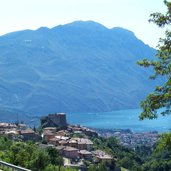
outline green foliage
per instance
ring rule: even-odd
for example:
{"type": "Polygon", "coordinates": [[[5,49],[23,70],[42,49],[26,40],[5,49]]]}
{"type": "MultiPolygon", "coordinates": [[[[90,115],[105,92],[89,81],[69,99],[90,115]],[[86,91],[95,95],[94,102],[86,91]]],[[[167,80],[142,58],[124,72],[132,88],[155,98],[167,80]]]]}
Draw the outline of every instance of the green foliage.
{"type": "Polygon", "coordinates": [[[2,160],[10,163],[16,165],[30,169],[34,171],[43,171],[46,167],[46,171],[49,167],[52,171],[52,169],[58,167],[58,170],[63,164],[63,160],[58,151],[54,148],[50,147],[45,150],[39,149],[36,144],[34,144],[31,142],[26,142],[28,143],[22,142],[13,142],[4,137],[0,137],[0,157],[2,160]]]}
{"type": "MultiPolygon", "coordinates": [[[[148,67],[153,67],[154,73],[154,75],[150,78],[154,79],[157,77],[163,77],[165,81],[162,85],[156,87],[155,91],[147,96],[145,100],[141,102],[141,106],[143,110],[143,111],[140,116],[140,119],[148,118],[149,119],[153,119],[158,117],[157,112],[158,109],[162,109],[161,115],[166,115],[171,113],[171,32],[168,28],[165,32],[165,38],[160,38],[157,48],[158,48],[157,56],[156,54],[157,60],[155,61],[149,61],[146,59],[142,60],[137,63],[141,66],[148,67]]],[[[156,149],[154,150],[153,154],[143,165],[144,170],[171,170],[171,133],[166,133],[164,134],[163,134],[160,140],[157,145],[156,149]]],[[[171,25],[171,2],[169,2],[165,0],[164,2],[167,8],[167,10],[166,14],[156,13],[151,14],[151,17],[150,22],[154,22],[157,26],[162,27],[166,27],[171,25]]]]}
{"type": "Polygon", "coordinates": [[[54,165],[50,164],[42,171],[78,171],[75,169],[71,168],[67,168],[54,165]]]}
{"type": "Polygon", "coordinates": [[[2,166],[0,166],[0,169],[4,171],[11,171],[11,169],[6,168],[2,166]]]}
{"type": "Polygon", "coordinates": [[[98,169],[97,167],[98,171],[107,171],[108,170],[105,163],[103,162],[102,162],[98,165],[98,169]]]}
{"type": "Polygon", "coordinates": [[[88,171],[97,171],[97,166],[92,164],[92,165],[89,166],[88,171]]]}
{"type": "MultiPolygon", "coordinates": [[[[163,135],[155,148],[152,153],[152,148],[143,146],[139,146],[133,150],[122,146],[114,137],[107,138],[97,137],[92,139],[96,148],[105,151],[113,156],[117,160],[113,159],[111,163],[105,162],[95,163],[87,162],[88,171],[113,171],[117,170],[122,167],[129,170],[134,171],[147,171],[145,170],[152,171],[164,171],[171,170],[171,149],[170,151],[171,145],[169,147],[168,144],[171,144],[171,133],[163,134],[163,135]]],[[[3,146],[5,150],[1,149],[0,152],[0,156],[2,160],[17,165],[36,171],[76,171],[76,169],[68,168],[63,167],[63,162],[62,158],[59,153],[56,149],[52,147],[47,147],[49,148],[43,150],[38,148],[36,144],[29,142],[26,143],[22,142],[13,142],[3,137],[0,137],[0,146],[3,145],[1,142],[9,142],[3,146]]]]}
{"type": "Polygon", "coordinates": [[[46,150],[50,158],[51,164],[54,165],[59,165],[59,166],[63,165],[63,159],[60,155],[58,150],[57,149],[52,147],[48,147],[46,150]]]}
{"type": "Polygon", "coordinates": [[[107,165],[104,163],[94,165],[93,164],[89,166],[89,170],[87,171],[97,171],[100,169],[99,168],[107,170],[117,170],[117,168],[119,168],[123,167],[126,169],[133,171],[164,171],[171,170],[171,150],[167,150],[171,147],[167,145],[170,144],[170,140],[168,143],[168,136],[171,137],[171,133],[167,134],[164,134],[156,147],[139,146],[137,147],[133,150],[123,146],[119,144],[119,142],[113,137],[108,138],[106,139],[101,137],[92,139],[96,148],[103,150],[115,157],[117,161],[113,161],[111,165],[107,165]],[[110,167],[113,166],[113,168],[110,167]]]}
{"type": "MultiPolygon", "coordinates": [[[[118,140],[114,137],[110,137],[106,139],[107,138],[98,137],[100,138],[96,138],[92,139],[94,143],[94,147],[98,149],[100,149],[107,152],[107,153],[112,155],[112,156],[118,160],[116,162],[115,159],[112,161],[111,165],[107,165],[107,168],[110,170],[114,170],[114,169],[122,167],[124,165],[126,169],[128,169],[132,170],[132,168],[137,168],[134,170],[138,169],[141,171],[140,168],[141,163],[142,165],[142,160],[140,156],[133,150],[122,146],[120,145],[118,140]]],[[[98,171],[99,167],[98,165],[98,168],[94,166],[90,166],[89,170],[93,170],[94,168],[95,167],[98,171]]],[[[101,165],[100,168],[104,167],[105,166],[101,165]]]]}
{"type": "Polygon", "coordinates": [[[73,138],[77,137],[80,138],[84,138],[84,135],[79,133],[72,133],[70,136],[73,138]]]}
{"type": "Polygon", "coordinates": [[[107,163],[103,162],[101,162],[97,164],[93,164],[89,166],[88,171],[110,171],[107,165],[107,163]]]}
{"type": "MultiPolygon", "coordinates": [[[[150,61],[146,59],[142,60],[137,63],[141,66],[148,67],[152,67],[154,71],[154,75],[150,77],[153,79],[160,76],[164,77],[165,81],[164,85],[157,86],[154,92],[148,95],[145,100],[141,102],[141,106],[143,110],[143,111],[140,116],[141,121],[142,120],[146,118],[152,119],[158,117],[157,112],[158,109],[165,108],[161,113],[162,115],[166,115],[171,113],[171,61],[171,31],[167,29],[165,33],[165,38],[160,38],[157,48],[158,48],[158,51],[156,56],[157,58],[154,62],[154,60],[150,61]]],[[[170,26],[171,24],[171,2],[169,2],[165,0],[164,2],[167,8],[167,10],[166,14],[156,13],[151,14],[151,17],[149,21],[155,23],[157,26],[162,27],[170,26]]]]}
{"type": "Polygon", "coordinates": [[[44,170],[45,171],[57,171],[58,169],[58,167],[54,165],[51,164],[47,166],[44,170]]]}
{"type": "Polygon", "coordinates": [[[10,140],[9,141],[7,137],[0,137],[0,150],[5,150],[9,148],[12,143],[10,140]]]}
{"type": "Polygon", "coordinates": [[[155,171],[164,171],[171,170],[171,153],[165,150],[161,150],[161,151],[156,152],[158,153],[154,152],[153,155],[148,159],[150,160],[148,160],[142,165],[144,170],[155,171]]]}
{"type": "Polygon", "coordinates": [[[31,170],[36,171],[42,171],[50,162],[50,158],[48,154],[44,151],[40,150],[36,150],[38,151],[34,152],[33,156],[29,164],[31,169],[31,170]]]}
{"type": "Polygon", "coordinates": [[[153,148],[150,146],[140,145],[142,146],[138,146],[135,148],[135,152],[140,156],[141,156],[141,159],[143,162],[147,160],[147,156],[150,156],[152,154],[153,148]]]}
{"type": "Polygon", "coordinates": [[[157,146],[156,151],[166,150],[171,151],[171,131],[170,133],[166,133],[162,134],[162,136],[157,146]]]}

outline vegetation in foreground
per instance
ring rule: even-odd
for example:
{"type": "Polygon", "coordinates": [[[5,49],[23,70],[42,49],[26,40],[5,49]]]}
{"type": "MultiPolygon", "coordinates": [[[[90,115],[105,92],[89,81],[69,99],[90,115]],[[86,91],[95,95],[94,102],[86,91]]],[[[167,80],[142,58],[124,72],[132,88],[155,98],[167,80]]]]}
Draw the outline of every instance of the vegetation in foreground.
{"type": "MultiPolygon", "coordinates": [[[[170,31],[169,27],[171,24],[171,2],[166,0],[164,0],[164,3],[167,8],[167,10],[165,14],[160,13],[158,12],[151,14],[151,17],[150,22],[152,22],[158,26],[163,28],[165,27],[166,29],[165,34],[165,38],[160,38],[159,41],[157,48],[158,50],[156,57],[156,60],[148,61],[150,60],[145,59],[141,61],[138,62],[139,65],[146,67],[152,67],[154,72],[154,75],[150,77],[153,79],[160,78],[158,79],[163,78],[164,82],[163,84],[156,87],[153,93],[151,93],[147,96],[145,100],[141,102],[141,106],[143,110],[140,116],[141,121],[142,120],[146,118],[151,119],[157,118],[158,116],[158,109],[162,109],[161,115],[165,116],[169,114],[171,114],[171,29],[170,31]]],[[[156,154],[152,156],[158,159],[158,166],[159,167],[155,168],[156,164],[155,160],[150,160],[148,161],[146,166],[147,170],[149,169],[149,165],[157,170],[170,170],[171,164],[170,156],[171,148],[171,132],[163,134],[159,144],[156,150],[156,154]],[[161,160],[165,157],[165,161],[161,160]],[[164,167],[165,169],[162,168],[164,167]]]]}
{"type": "MultiPolygon", "coordinates": [[[[165,32],[165,38],[160,38],[157,48],[158,52],[157,50],[156,60],[152,60],[150,61],[146,59],[142,60],[137,63],[141,66],[148,67],[152,67],[154,72],[154,75],[149,78],[154,79],[158,78],[159,76],[159,79],[163,78],[163,84],[156,87],[153,93],[151,93],[147,96],[145,100],[141,102],[141,106],[143,110],[140,116],[140,120],[141,118],[142,120],[146,118],[151,119],[156,118],[158,117],[157,112],[158,109],[163,109],[161,113],[164,116],[171,113],[171,30],[167,29],[165,32]]],[[[162,27],[170,28],[169,27],[171,24],[171,2],[169,2],[165,0],[164,2],[167,8],[167,10],[166,14],[156,13],[151,14],[151,19],[149,20],[157,25],[157,26],[162,27]]]]}
{"type": "MultiPolygon", "coordinates": [[[[100,149],[104,150],[114,156],[114,160],[110,164],[103,162],[98,163],[90,162],[92,163],[87,162],[83,163],[88,167],[88,171],[111,171],[120,170],[124,168],[133,171],[162,171],[171,170],[171,150],[169,149],[163,148],[163,141],[162,141],[165,137],[163,136],[162,140],[153,148],[145,146],[139,146],[134,149],[130,149],[126,147],[119,145],[119,142],[113,137],[108,138],[96,137],[92,138],[94,144],[94,148],[100,149]]],[[[30,169],[34,171],[73,171],[77,169],[67,168],[63,167],[63,161],[62,157],[56,149],[52,147],[49,147],[45,149],[39,149],[35,143],[29,142],[18,142],[12,141],[5,137],[0,137],[0,156],[1,160],[30,169]]]]}
{"type": "Polygon", "coordinates": [[[54,171],[58,170],[63,171],[74,171],[74,169],[66,168],[63,167],[63,160],[61,156],[57,150],[55,148],[49,147],[47,149],[43,150],[39,148],[38,148],[36,144],[31,142],[26,142],[12,141],[10,140],[6,137],[1,137],[0,140],[0,159],[6,162],[16,165],[24,167],[30,169],[34,171],[54,171]]]}

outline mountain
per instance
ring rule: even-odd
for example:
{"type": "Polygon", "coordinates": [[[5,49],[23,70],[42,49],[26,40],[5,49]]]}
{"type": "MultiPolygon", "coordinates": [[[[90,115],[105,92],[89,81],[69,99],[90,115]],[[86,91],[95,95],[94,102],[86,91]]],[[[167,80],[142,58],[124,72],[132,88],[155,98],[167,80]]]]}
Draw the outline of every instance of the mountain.
{"type": "Polygon", "coordinates": [[[60,25],[51,29],[44,27],[35,30],[27,30],[15,32],[0,36],[0,101],[1,113],[11,111],[36,114],[55,112],[88,112],[109,111],[119,109],[138,108],[141,100],[154,88],[155,82],[147,79],[150,74],[149,70],[144,69],[136,65],[136,61],[145,57],[153,58],[156,51],[145,44],[135,36],[133,32],[119,27],[109,29],[98,23],[91,21],[77,21],[64,25],[60,25]]]}

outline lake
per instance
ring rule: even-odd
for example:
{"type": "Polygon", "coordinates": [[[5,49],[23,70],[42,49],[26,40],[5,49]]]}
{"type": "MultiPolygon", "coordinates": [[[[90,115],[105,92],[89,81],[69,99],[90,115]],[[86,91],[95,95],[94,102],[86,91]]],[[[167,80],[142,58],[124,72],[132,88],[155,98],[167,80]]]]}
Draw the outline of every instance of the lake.
{"type": "Polygon", "coordinates": [[[153,131],[164,132],[168,132],[171,127],[171,115],[165,116],[166,117],[160,116],[156,119],[152,120],[149,120],[139,121],[138,117],[141,111],[141,109],[130,109],[128,110],[119,110],[110,112],[94,113],[68,113],[67,115],[67,119],[69,123],[74,124],[80,124],[80,125],[94,128],[109,129],[119,128],[120,129],[131,129],[132,131],[139,132],[153,131]]]}
{"type": "MultiPolygon", "coordinates": [[[[126,110],[119,110],[110,112],[92,113],[68,113],[66,114],[68,123],[73,124],[79,124],[83,126],[94,128],[107,129],[116,129],[114,128],[121,129],[131,129],[132,131],[139,132],[153,131],[164,132],[168,132],[171,127],[171,115],[165,116],[166,117],[161,116],[160,115],[158,119],[150,120],[147,119],[143,121],[139,121],[138,117],[141,112],[141,109],[130,109],[126,110]]],[[[19,121],[23,121],[27,124],[31,126],[38,126],[40,123],[40,118],[42,115],[21,114],[21,113],[18,115],[19,121]]],[[[18,119],[17,118],[16,114],[3,114],[5,115],[0,115],[0,122],[14,122],[18,119]]],[[[44,114],[43,116],[47,115],[48,114],[44,114]]]]}

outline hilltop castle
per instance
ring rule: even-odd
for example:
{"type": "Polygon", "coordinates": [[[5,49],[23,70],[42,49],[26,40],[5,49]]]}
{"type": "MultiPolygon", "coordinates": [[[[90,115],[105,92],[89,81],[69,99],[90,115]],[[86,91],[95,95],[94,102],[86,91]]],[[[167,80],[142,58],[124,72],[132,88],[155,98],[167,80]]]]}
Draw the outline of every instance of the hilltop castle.
{"type": "Polygon", "coordinates": [[[50,114],[47,116],[41,118],[41,124],[42,128],[49,127],[63,127],[61,128],[67,127],[66,114],[64,113],[59,113],[55,114],[50,114]]]}

